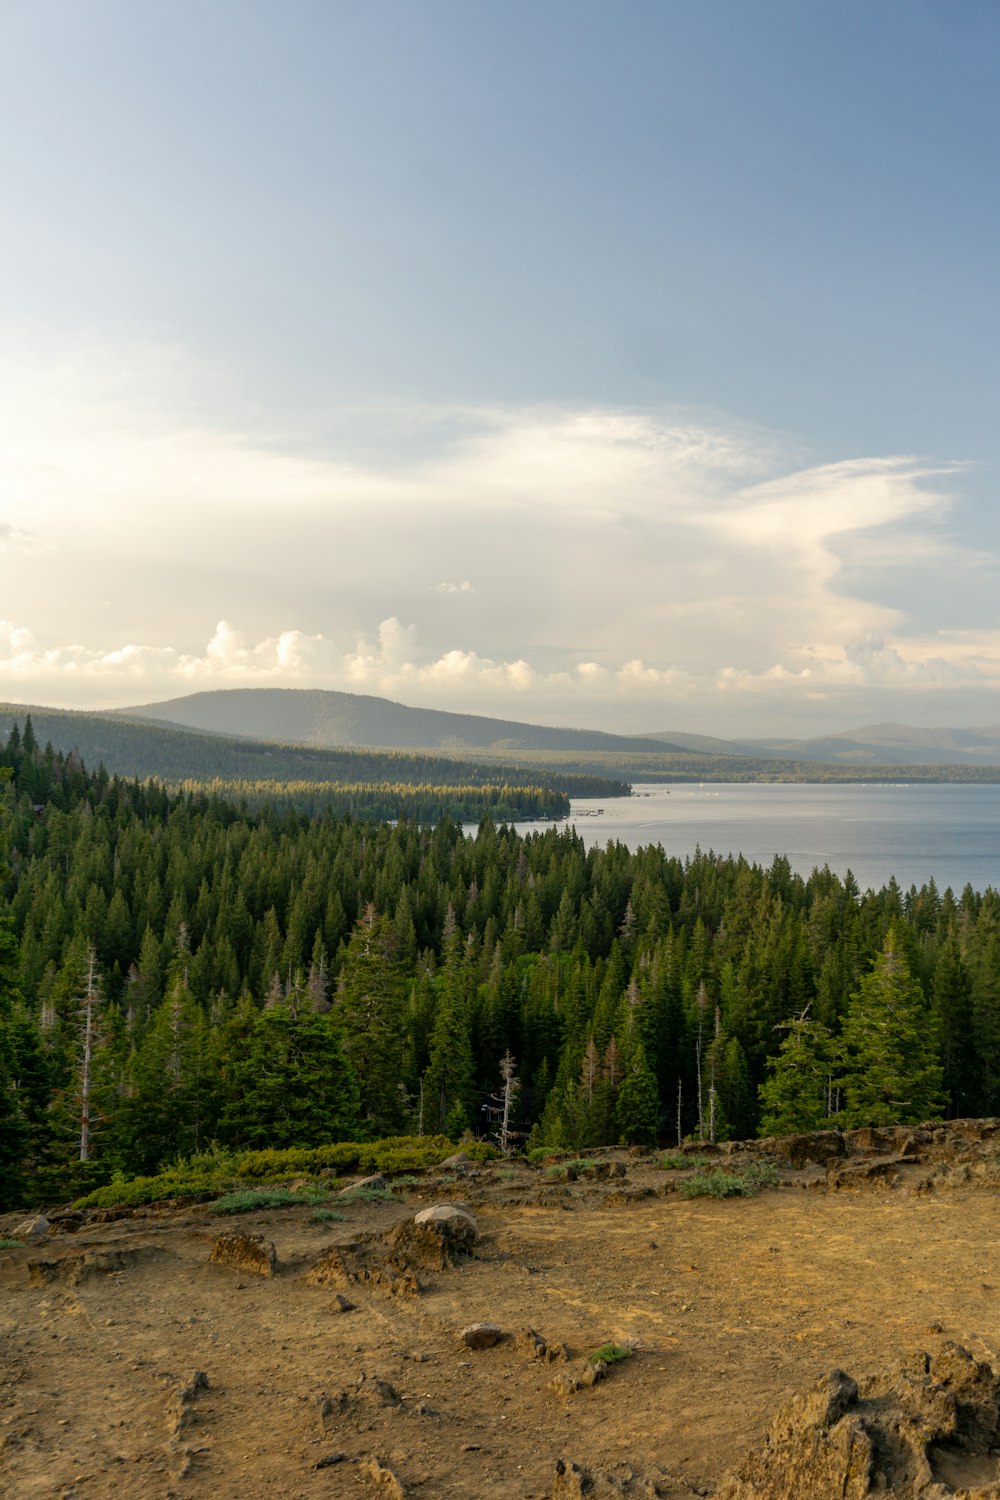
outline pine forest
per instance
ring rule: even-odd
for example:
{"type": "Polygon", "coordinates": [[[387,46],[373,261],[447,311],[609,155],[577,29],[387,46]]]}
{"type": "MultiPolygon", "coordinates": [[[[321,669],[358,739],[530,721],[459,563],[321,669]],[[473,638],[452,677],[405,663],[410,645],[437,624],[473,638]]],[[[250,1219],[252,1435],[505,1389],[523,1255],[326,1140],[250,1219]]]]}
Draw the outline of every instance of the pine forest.
{"type": "Polygon", "coordinates": [[[869,893],[823,869],[802,880],[782,858],[766,869],[706,852],[682,862],[657,847],[588,849],[572,829],[519,835],[503,821],[524,809],[500,786],[472,836],[457,821],[469,813],[453,786],[451,807],[415,791],[409,806],[372,791],[367,806],[305,793],[128,781],[37,744],[29,722],[0,753],[5,910],[0,927],[0,1207],[53,1201],[210,1151],[306,1148],[404,1135],[486,1135],[505,1080],[518,1082],[513,1138],[522,1145],[572,1149],[611,1143],[670,1144],[689,1136],[711,1141],[816,1128],[1000,1113],[1000,900],[996,893],[889,887],[869,893]]]}

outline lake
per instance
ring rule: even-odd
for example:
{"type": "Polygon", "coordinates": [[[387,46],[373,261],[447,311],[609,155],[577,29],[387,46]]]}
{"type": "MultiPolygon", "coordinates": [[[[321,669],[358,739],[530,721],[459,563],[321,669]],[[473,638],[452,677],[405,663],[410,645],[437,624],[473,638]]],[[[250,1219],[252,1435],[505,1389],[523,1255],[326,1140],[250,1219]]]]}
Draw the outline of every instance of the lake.
{"type": "MultiPolygon", "coordinates": [[[[904,889],[934,880],[941,891],[949,886],[958,894],[968,883],[978,890],[1000,887],[1000,785],[957,785],[673,784],[669,786],[639,785],[629,799],[573,800],[570,820],[590,847],[617,839],[632,849],[658,842],[668,855],[684,858],[699,848],[724,855],[741,853],[751,862],[768,865],[777,853],[787,857],[793,869],[804,876],[825,865],[842,877],[850,869],[862,890],[884,886],[893,875],[904,889]]],[[[517,825],[521,832],[538,831],[538,822],[517,825]]]]}

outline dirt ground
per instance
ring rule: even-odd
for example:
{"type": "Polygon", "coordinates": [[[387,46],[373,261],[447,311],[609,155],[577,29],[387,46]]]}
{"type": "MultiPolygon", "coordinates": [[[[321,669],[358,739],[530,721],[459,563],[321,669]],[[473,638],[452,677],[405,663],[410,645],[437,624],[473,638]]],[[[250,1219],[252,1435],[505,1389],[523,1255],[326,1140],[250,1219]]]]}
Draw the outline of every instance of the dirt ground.
{"type": "Polygon", "coordinates": [[[782,1167],[782,1184],[753,1198],[684,1200],[657,1156],[602,1152],[625,1165],[624,1179],[556,1182],[528,1165],[498,1164],[401,1186],[390,1201],[331,1206],[345,1217],[316,1223],[305,1206],[219,1220],[205,1206],[82,1226],[0,1254],[0,1493],[9,1500],[171,1497],[370,1500],[379,1496],[548,1498],[560,1458],[588,1469],[601,1493],[679,1497],[712,1494],[723,1472],[759,1438],[778,1406],[835,1365],[860,1378],[917,1349],[935,1353],[948,1339],[995,1363],[1000,1346],[1000,1201],[992,1177],[954,1169],[930,1184],[925,1160],[893,1158],[886,1172],[833,1190],[821,1166],[782,1167]],[[395,1295],[374,1279],[339,1287],[310,1283],[308,1270],[330,1247],[373,1244],[429,1203],[467,1203],[481,1230],[474,1256],[444,1270],[419,1270],[419,1294],[395,1295]],[[214,1239],[226,1232],[262,1234],[276,1249],[277,1269],[270,1277],[208,1261],[214,1239]],[[557,1393],[552,1382],[584,1373],[587,1354],[608,1341],[633,1342],[636,1351],[592,1387],[557,1393]],[[506,1336],[491,1348],[470,1349],[459,1334],[480,1319],[496,1324],[506,1336]],[[530,1327],[569,1358],[531,1359],[519,1332],[530,1327]]]}

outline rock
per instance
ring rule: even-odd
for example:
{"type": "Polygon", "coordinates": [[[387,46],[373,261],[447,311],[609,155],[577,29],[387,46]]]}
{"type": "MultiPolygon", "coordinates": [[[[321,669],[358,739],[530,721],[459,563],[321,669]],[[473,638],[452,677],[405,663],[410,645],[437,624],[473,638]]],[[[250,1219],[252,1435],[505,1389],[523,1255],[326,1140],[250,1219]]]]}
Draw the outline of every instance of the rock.
{"type": "Polygon", "coordinates": [[[351,1184],[340,1191],[337,1197],[344,1197],[361,1190],[382,1191],[386,1189],[387,1185],[386,1180],[382,1174],[373,1174],[351,1184]]]}
{"type": "Polygon", "coordinates": [[[405,1491],[403,1485],[391,1468],[381,1462],[379,1458],[373,1457],[360,1465],[361,1471],[376,1482],[381,1488],[383,1493],[391,1497],[391,1500],[405,1500],[405,1491]]]}
{"type": "Polygon", "coordinates": [[[565,1398],[578,1392],[582,1387],[580,1380],[568,1371],[561,1372],[549,1383],[548,1390],[558,1397],[565,1398]]]}
{"type": "Polygon", "coordinates": [[[277,1267],[277,1258],[273,1242],[265,1240],[261,1234],[242,1234],[232,1233],[219,1236],[214,1242],[210,1257],[210,1263],[234,1267],[242,1272],[247,1272],[267,1277],[273,1276],[277,1267]]]}
{"type": "Polygon", "coordinates": [[[351,1302],[348,1298],[341,1293],[336,1293],[332,1300],[331,1311],[337,1314],[344,1313],[355,1310],[355,1304],[351,1302]]]}
{"type": "Polygon", "coordinates": [[[551,1492],[552,1500],[579,1500],[592,1492],[593,1484],[590,1474],[574,1462],[561,1458],[556,1461],[555,1478],[551,1492]]]}
{"type": "Polygon", "coordinates": [[[346,1460],[346,1453],[342,1451],[338,1451],[320,1458],[313,1466],[314,1469],[319,1470],[334,1466],[346,1460]]]}
{"type": "Polygon", "coordinates": [[[827,1168],[827,1185],[829,1189],[846,1189],[869,1185],[893,1185],[899,1174],[899,1159],[894,1157],[869,1160],[840,1162],[831,1160],[827,1168]]]}
{"type": "Polygon", "coordinates": [[[547,1352],[547,1344],[544,1338],[533,1329],[529,1327],[517,1331],[514,1341],[514,1347],[515,1351],[531,1360],[545,1360],[547,1352]]]}
{"type": "Polygon", "coordinates": [[[782,1138],[774,1143],[775,1151],[786,1158],[793,1168],[799,1169],[810,1163],[825,1167],[828,1162],[845,1155],[845,1143],[843,1134],[836,1130],[827,1130],[806,1133],[782,1138]]]}
{"type": "Polygon", "coordinates": [[[627,1176],[625,1163],[618,1161],[599,1160],[579,1169],[579,1175],[584,1178],[593,1180],[604,1181],[627,1176]]]}
{"type": "Polygon", "coordinates": [[[478,1322],[462,1330],[460,1337],[466,1346],[475,1350],[480,1350],[492,1347],[504,1337],[503,1331],[497,1325],[487,1322],[478,1322]]]}
{"type": "Polygon", "coordinates": [[[438,1204],[427,1208],[397,1227],[388,1238],[392,1262],[400,1267],[416,1265],[430,1269],[443,1270],[453,1265],[458,1258],[471,1253],[478,1236],[476,1220],[469,1210],[455,1204],[438,1204]]]}
{"type": "Polygon", "coordinates": [[[357,1267],[348,1264],[348,1252],[335,1247],[323,1252],[307,1271],[305,1279],[309,1285],[324,1287],[329,1286],[344,1287],[356,1278],[357,1267]]]}
{"type": "Polygon", "coordinates": [[[49,1221],[41,1214],[30,1217],[17,1226],[13,1231],[12,1237],[18,1239],[26,1241],[38,1241],[45,1238],[50,1228],[49,1221]]]}
{"type": "Polygon", "coordinates": [[[558,1397],[568,1397],[583,1389],[592,1387],[604,1379],[608,1367],[602,1360],[592,1364],[588,1363],[578,1369],[577,1373],[570,1371],[560,1372],[549,1384],[549,1390],[558,1397]]]}
{"type": "Polygon", "coordinates": [[[995,1481],[995,1452],[1000,1434],[1000,1376],[957,1344],[947,1344],[939,1356],[917,1355],[888,1376],[868,1381],[862,1391],[845,1372],[834,1370],[778,1413],[763,1442],[722,1478],[716,1500],[786,1500],[790,1496],[808,1496],[810,1500],[863,1500],[869,1496],[891,1496],[901,1500],[933,1500],[959,1491],[969,1500],[1000,1494],[995,1482],[978,1489],[987,1468],[995,1481]]]}
{"type": "Polygon", "coordinates": [[[460,1170],[471,1165],[471,1160],[467,1153],[463,1151],[458,1151],[447,1158],[439,1164],[439,1169],[460,1170]]]}
{"type": "Polygon", "coordinates": [[[197,1371],[185,1386],[178,1389],[168,1403],[167,1410],[168,1431],[175,1436],[184,1430],[194,1418],[194,1405],[196,1398],[200,1392],[209,1388],[208,1378],[204,1371],[197,1371]]]}
{"type": "Polygon", "coordinates": [[[358,1378],[355,1394],[357,1398],[375,1406],[396,1408],[401,1404],[401,1398],[391,1383],[376,1376],[370,1376],[363,1373],[358,1378]]]}
{"type": "Polygon", "coordinates": [[[478,1228],[475,1217],[469,1209],[456,1204],[446,1203],[433,1205],[419,1212],[414,1219],[414,1223],[419,1226],[429,1225],[434,1227],[438,1232],[463,1241],[474,1241],[478,1236],[478,1228]]]}

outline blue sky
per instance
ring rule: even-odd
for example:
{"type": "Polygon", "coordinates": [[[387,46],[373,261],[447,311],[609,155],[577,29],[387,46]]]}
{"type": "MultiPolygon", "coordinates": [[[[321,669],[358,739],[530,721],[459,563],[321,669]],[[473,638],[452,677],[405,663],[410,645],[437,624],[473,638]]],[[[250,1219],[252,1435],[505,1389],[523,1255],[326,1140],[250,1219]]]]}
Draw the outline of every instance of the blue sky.
{"type": "Polygon", "coordinates": [[[138,702],[208,687],[282,683],[384,693],[410,703],[628,730],[683,727],[727,734],[798,733],[892,718],[927,724],[1000,719],[997,479],[1000,8],[970,0],[809,3],[727,0],[293,3],[6,0],[0,8],[3,235],[0,239],[0,695],[83,707],[138,702]]]}

